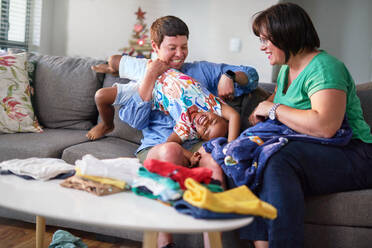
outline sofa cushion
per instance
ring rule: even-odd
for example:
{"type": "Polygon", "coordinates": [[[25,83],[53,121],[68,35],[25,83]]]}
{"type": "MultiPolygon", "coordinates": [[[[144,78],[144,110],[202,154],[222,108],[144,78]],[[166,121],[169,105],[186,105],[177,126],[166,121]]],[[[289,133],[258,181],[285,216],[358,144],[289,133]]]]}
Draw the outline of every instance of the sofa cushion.
{"type": "MultiPolygon", "coordinates": [[[[115,106],[114,126],[115,126],[114,130],[106,136],[117,137],[119,137],[128,141],[134,142],[135,143],[140,144],[140,143],[142,136],[142,132],[129,126],[128,124],[120,120],[118,113],[119,107],[120,106],[115,106]]],[[[104,87],[110,87],[115,83],[125,84],[129,82],[129,79],[116,77],[106,73],[104,81],[103,86],[104,87]]]]}
{"type": "Polygon", "coordinates": [[[335,248],[370,248],[372,243],[372,229],[370,228],[357,227],[341,226],[337,226],[305,224],[305,243],[304,248],[324,247],[335,248]]]}
{"type": "Polygon", "coordinates": [[[263,90],[269,93],[270,93],[270,95],[274,92],[276,85],[276,83],[266,83],[260,82],[258,86],[263,90]]]}
{"type": "Polygon", "coordinates": [[[40,55],[30,54],[29,60],[37,60],[36,76],[34,84],[35,90],[35,99],[36,113],[42,126],[49,128],[89,129],[97,122],[97,110],[95,104],[94,97],[95,93],[102,85],[97,79],[95,73],[91,70],[90,66],[103,62],[91,58],[71,57],[64,57],[44,55],[40,55]]]}
{"type": "Polygon", "coordinates": [[[31,93],[27,69],[27,57],[26,53],[20,53],[20,54],[1,56],[0,59],[0,130],[1,133],[30,132],[41,132],[42,130],[35,116],[33,106],[32,108],[30,93],[31,93]]]}
{"type": "Polygon", "coordinates": [[[42,133],[26,133],[4,134],[0,135],[0,161],[2,161],[16,158],[21,159],[32,157],[49,158],[61,158],[62,153],[65,148],[75,144],[87,141],[87,138],[85,137],[86,131],[79,130],[57,129],[47,129],[46,127],[42,133]]]}
{"type": "Polygon", "coordinates": [[[364,117],[367,123],[372,127],[372,103],[371,99],[372,95],[372,82],[367,82],[369,83],[357,84],[356,89],[357,87],[357,94],[360,99],[363,111],[364,117]]]}
{"type": "Polygon", "coordinates": [[[76,160],[81,159],[84,155],[89,154],[93,155],[99,159],[104,159],[122,157],[134,157],[135,152],[139,145],[116,137],[106,137],[101,139],[94,141],[77,144],[67,148],[63,151],[62,158],[64,160],[68,163],[74,164],[76,160]]]}
{"type": "Polygon", "coordinates": [[[305,222],[309,223],[327,225],[354,226],[372,228],[372,217],[370,207],[372,200],[372,189],[366,189],[368,190],[363,190],[344,192],[306,198],[305,209],[305,222]]]}

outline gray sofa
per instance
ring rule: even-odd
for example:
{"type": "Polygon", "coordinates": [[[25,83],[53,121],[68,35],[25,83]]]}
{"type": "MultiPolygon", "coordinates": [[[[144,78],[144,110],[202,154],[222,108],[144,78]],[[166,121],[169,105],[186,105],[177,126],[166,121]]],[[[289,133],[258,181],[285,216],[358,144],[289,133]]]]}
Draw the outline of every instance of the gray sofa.
{"type": "MultiPolygon", "coordinates": [[[[109,87],[115,82],[126,83],[127,79],[119,79],[109,75],[95,74],[89,66],[103,62],[90,58],[64,57],[42,55],[30,55],[29,60],[36,61],[36,75],[34,83],[35,95],[33,104],[39,121],[44,128],[44,133],[30,133],[0,134],[0,161],[16,158],[41,157],[61,158],[67,162],[73,164],[85,154],[91,153],[98,158],[114,158],[120,156],[133,156],[142,136],[141,132],[132,128],[115,118],[115,128],[113,132],[101,139],[94,141],[89,141],[85,136],[86,132],[99,120],[98,114],[94,101],[94,95],[97,89],[104,87],[109,87]]],[[[372,241],[372,210],[368,207],[372,201],[372,189],[314,197],[306,199],[305,234],[306,247],[371,247],[372,241]]],[[[248,127],[247,117],[259,101],[263,100],[274,87],[274,84],[261,83],[259,88],[253,94],[245,95],[234,100],[230,104],[242,114],[242,129],[248,127]]],[[[102,228],[57,220],[47,220],[47,224],[78,229],[107,235],[135,240],[141,240],[143,235],[139,232],[133,232],[122,230],[102,228]]],[[[358,85],[358,91],[368,123],[372,125],[372,107],[368,98],[372,96],[372,83],[358,85]]],[[[174,240],[182,247],[202,247],[202,235],[176,234],[174,240]]],[[[239,240],[237,232],[228,232],[223,234],[224,247],[250,247],[248,243],[239,240]]],[[[8,209],[0,208],[0,216],[34,222],[34,218],[27,214],[8,209]]]]}

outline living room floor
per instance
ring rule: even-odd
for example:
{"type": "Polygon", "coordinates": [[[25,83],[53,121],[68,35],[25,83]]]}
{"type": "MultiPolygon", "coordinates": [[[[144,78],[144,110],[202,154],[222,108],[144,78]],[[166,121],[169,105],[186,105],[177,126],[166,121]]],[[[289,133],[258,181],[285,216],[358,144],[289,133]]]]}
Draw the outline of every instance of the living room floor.
{"type": "MultiPolygon", "coordinates": [[[[35,224],[4,218],[0,218],[0,248],[34,248],[36,243],[35,224]]],[[[92,233],[71,229],[62,229],[69,232],[75,236],[80,237],[86,245],[90,248],[139,248],[143,246],[141,242],[132,241],[104,235],[99,235],[92,233]]],[[[44,242],[44,247],[47,248],[51,242],[54,232],[61,228],[56,227],[46,226],[46,230],[44,242]]]]}

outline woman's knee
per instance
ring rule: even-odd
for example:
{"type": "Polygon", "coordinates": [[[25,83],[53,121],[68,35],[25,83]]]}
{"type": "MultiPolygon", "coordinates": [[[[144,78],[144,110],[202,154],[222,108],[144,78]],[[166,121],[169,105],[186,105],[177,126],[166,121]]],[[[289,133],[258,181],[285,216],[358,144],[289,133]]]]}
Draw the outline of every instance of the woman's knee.
{"type": "Polygon", "coordinates": [[[280,178],[287,175],[287,174],[291,174],[293,170],[292,166],[288,159],[288,155],[279,151],[270,157],[266,164],[264,169],[262,173],[263,173],[263,175],[264,179],[268,179],[265,181],[274,181],[271,179],[275,178],[275,182],[280,176],[280,178]]]}
{"type": "Polygon", "coordinates": [[[271,157],[268,161],[261,175],[257,175],[261,179],[257,179],[259,183],[258,190],[260,198],[271,203],[282,204],[282,201],[286,199],[296,199],[298,202],[303,196],[303,182],[304,176],[298,166],[293,164],[293,162],[290,157],[289,159],[287,154],[279,152],[271,157]]]}

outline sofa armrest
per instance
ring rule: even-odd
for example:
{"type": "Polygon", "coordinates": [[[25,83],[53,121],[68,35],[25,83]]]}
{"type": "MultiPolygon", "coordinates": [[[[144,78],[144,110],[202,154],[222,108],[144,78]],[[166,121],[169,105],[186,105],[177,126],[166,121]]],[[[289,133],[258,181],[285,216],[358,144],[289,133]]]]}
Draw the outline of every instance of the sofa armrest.
{"type": "Polygon", "coordinates": [[[361,102],[362,110],[363,108],[363,113],[365,120],[369,125],[371,128],[372,126],[372,103],[370,99],[372,96],[372,82],[366,82],[368,83],[356,84],[357,94],[361,102]]]}

